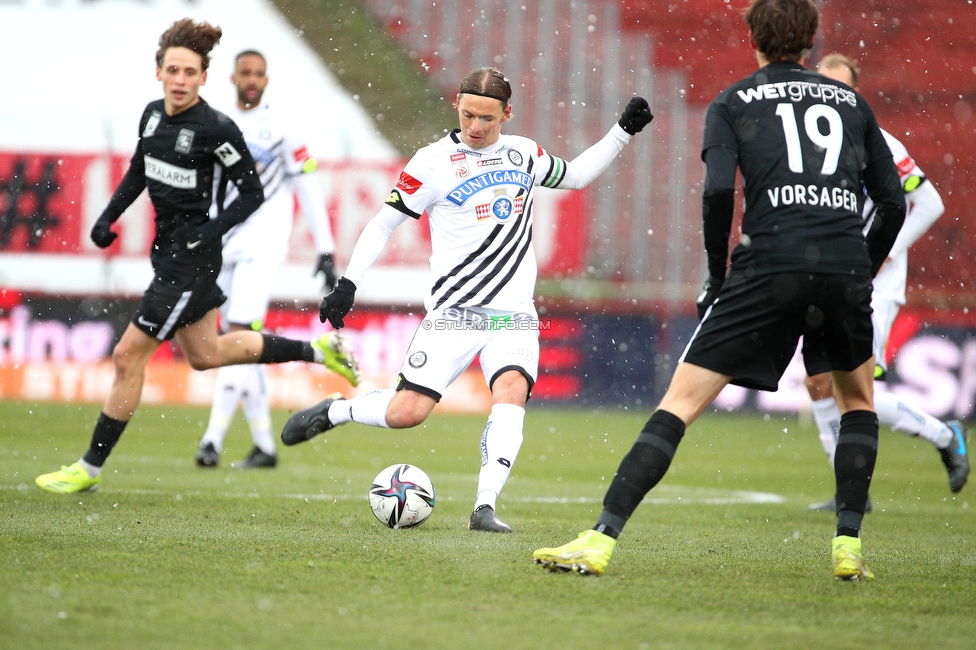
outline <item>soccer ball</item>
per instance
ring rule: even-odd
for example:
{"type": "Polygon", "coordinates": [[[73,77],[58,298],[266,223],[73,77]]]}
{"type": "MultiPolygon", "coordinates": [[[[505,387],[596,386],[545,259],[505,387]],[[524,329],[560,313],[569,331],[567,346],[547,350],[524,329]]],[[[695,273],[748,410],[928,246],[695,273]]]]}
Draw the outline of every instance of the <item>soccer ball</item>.
{"type": "Polygon", "coordinates": [[[417,467],[407,464],[397,464],[386,468],[377,475],[369,491],[369,498],[371,509],[378,520],[390,528],[396,529],[414,527],[423,523],[432,513],[435,503],[435,495],[432,483],[426,473],[417,467]]]}

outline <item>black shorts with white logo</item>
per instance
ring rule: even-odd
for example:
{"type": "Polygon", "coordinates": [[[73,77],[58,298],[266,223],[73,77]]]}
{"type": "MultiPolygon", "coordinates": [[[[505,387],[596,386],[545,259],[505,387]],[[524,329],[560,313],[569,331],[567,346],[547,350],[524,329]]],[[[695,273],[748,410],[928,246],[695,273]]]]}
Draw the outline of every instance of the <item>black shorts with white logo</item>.
{"type": "Polygon", "coordinates": [[[181,273],[179,277],[164,277],[160,274],[156,276],[143,295],[140,305],[132,319],[132,323],[147,335],[164,341],[173,338],[176,330],[201,320],[209,311],[218,307],[226,301],[226,297],[215,283],[219,266],[215,268],[197,269],[197,276],[181,273]]]}
{"type": "Polygon", "coordinates": [[[813,375],[833,370],[852,371],[872,357],[871,278],[861,276],[799,272],[747,276],[743,273],[732,271],[686,349],[680,360],[733,377],[732,383],[749,388],[773,391],[794,354],[799,337],[803,337],[802,352],[807,373],[813,375]]]}

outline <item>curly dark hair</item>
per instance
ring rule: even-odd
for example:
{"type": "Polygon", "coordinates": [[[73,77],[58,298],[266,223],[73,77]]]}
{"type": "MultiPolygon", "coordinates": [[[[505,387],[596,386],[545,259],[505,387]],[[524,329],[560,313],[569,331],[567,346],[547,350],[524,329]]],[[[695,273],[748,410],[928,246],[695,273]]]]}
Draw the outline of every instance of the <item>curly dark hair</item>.
{"type": "Polygon", "coordinates": [[[511,85],[503,73],[494,67],[482,67],[471,72],[463,79],[459,86],[459,94],[470,94],[497,99],[502,102],[503,106],[508,106],[512,93],[511,85]]]}
{"type": "Polygon", "coordinates": [[[166,50],[172,47],[185,47],[201,56],[203,72],[208,69],[210,61],[209,53],[219,41],[223,30],[206,22],[195,23],[190,17],[175,22],[160,36],[158,49],[156,55],[156,64],[161,67],[166,50]]]}
{"type": "Polygon", "coordinates": [[[768,62],[785,61],[798,62],[811,47],[819,24],[819,12],[813,0],[754,0],[744,15],[757,47],[768,62]]]}

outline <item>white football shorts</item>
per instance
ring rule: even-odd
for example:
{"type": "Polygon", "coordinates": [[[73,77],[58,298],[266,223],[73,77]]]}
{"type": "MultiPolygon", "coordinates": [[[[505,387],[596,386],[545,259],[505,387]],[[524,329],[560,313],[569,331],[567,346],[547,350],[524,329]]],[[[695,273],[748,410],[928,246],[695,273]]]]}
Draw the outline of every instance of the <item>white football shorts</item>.
{"type": "Polygon", "coordinates": [[[478,355],[485,380],[488,385],[504,370],[519,369],[535,381],[538,375],[539,347],[538,319],[527,314],[486,316],[469,310],[436,310],[427,314],[417,330],[407,352],[401,371],[406,382],[442,395],[446,389],[471,363],[478,355]],[[459,317],[445,317],[445,311],[459,317]]]}
{"type": "Polygon", "coordinates": [[[223,264],[216,283],[228,298],[220,310],[225,324],[229,323],[253,326],[257,323],[263,324],[267,311],[271,291],[279,268],[286,258],[293,214],[292,194],[285,192],[277,192],[243,223],[233,229],[225,238],[222,252],[223,264]]]}

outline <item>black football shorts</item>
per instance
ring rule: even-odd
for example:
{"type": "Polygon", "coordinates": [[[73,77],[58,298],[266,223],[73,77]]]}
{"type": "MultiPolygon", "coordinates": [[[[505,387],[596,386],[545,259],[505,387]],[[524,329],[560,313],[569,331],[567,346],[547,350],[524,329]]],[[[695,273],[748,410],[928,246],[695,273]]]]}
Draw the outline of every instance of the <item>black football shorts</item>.
{"type": "Polygon", "coordinates": [[[871,302],[872,284],[870,277],[802,272],[754,275],[733,271],[726,280],[717,298],[699,325],[680,360],[733,377],[732,383],[745,387],[771,391],[777,390],[778,382],[794,354],[799,338],[803,337],[802,352],[807,373],[813,375],[833,370],[852,371],[871,357],[873,333],[871,302]]]}
{"type": "Polygon", "coordinates": [[[149,336],[165,341],[173,338],[176,330],[201,320],[209,311],[218,307],[224,303],[226,298],[216,283],[216,273],[214,269],[203,270],[197,277],[185,276],[178,278],[156,276],[142,297],[140,305],[132,319],[132,323],[149,336]]]}

